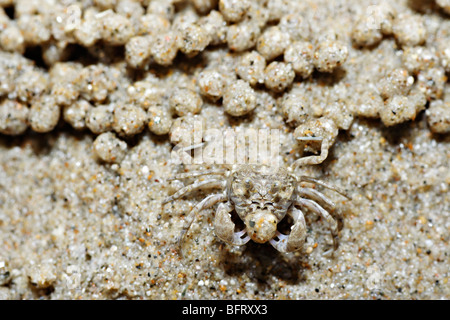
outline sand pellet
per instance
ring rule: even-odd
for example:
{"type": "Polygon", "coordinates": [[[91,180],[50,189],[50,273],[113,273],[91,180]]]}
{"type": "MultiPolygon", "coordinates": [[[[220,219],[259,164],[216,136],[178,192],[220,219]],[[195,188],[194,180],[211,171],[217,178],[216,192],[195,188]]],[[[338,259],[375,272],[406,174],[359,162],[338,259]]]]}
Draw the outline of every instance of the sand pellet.
{"type": "Polygon", "coordinates": [[[139,21],[141,17],[145,14],[145,10],[140,2],[141,1],[131,0],[118,0],[118,1],[115,8],[116,13],[120,14],[124,16],[130,20],[133,26],[135,31],[136,31],[139,26],[139,21]]]}
{"type": "Polygon", "coordinates": [[[127,143],[117,138],[115,134],[111,132],[106,132],[98,135],[93,144],[93,149],[97,157],[102,160],[109,163],[119,163],[123,159],[126,154],[127,148],[127,143]]]}
{"type": "Polygon", "coordinates": [[[267,66],[264,72],[265,76],[265,86],[269,89],[277,92],[281,92],[285,90],[292,84],[295,77],[295,73],[291,64],[282,62],[274,61],[267,66]]]}
{"type": "Polygon", "coordinates": [[[76,84],[80,89],[81,95],[87,100],[93,100],[97,102],[103,102],[107,98],[108,94],[116,88],[116,84],[108,67],[101,65],[93,65],[83,68],[79,73],[79,75],[76,80],[76,84]]]}
{"type": "Polygon", "coordinates": [[[226,79],[220,71],[212,69],[213,70],[205,70],[201,72],[198,76],[198,85],[200,93],[205,96],[215,101],[222,97],[224,89],[226,85],[226,79]]]}
{"type": "Polygon", "coordinates": [[[290,93],[286,93],[283,97],[280,102],[281,111],[289,124],[296,125],[302,124],[302,123],[306,122],[311,115],[311,111],[309,106],[304,98],[301,94],[290,93]]]}
{"type": "Polygon", "coordinates": [[[416,46],[414,47],[408,47],[403,51],[402,60],[404,66],[411,74],[416,74],[421,71],[436,67],[439,63],[439,59],[436,53],[434,48],[431,49],[420,46],[416,46]]]}
{"type": "Polygon", "coordinates": [[[88,10],[84,12],[84,16],[79,27],[74,31],[74,36],[77,41],[81,44],[85,46],[91,46],[97,42],[101,37],[102,22],[96,16],[97,11],[93,10],[88,10]]]}
{"type": "Polygon", "coordinates": [[[82,67],[80,64],[72,63],[63,63],[59,62],[54,64],[50,71],[51,94],[55,99],[56,103],[60,105],[69,105],[73,103],[79,97],[80,93],[80,89],[77,84],[77,80],[78,74],[82,67]]]}
{"type": "Polygon", "coordinates": [[[219,1],[217,0],[190,0],[196,9],[198,11],[203,14],[207,13],[216,7],[219,1]]]}
{"type": "Polygon", "coordinates": [[[29,69],[24,72],[16,78],[15,85],[15,91],[18,98],[22,101],[30,101],[40,96],[47,90],[48,82],[48,74],[47,74],[40,70],[34,69],[29,69]]]}
{"type": "Polygon", "coordinates": [[[89,110],[94,107],[87,101],[82,99],[78,100],[72,104],[68,105],[63,108],[63,117],[65,121],[71,125],[74,129],[81,130],[86,128],[86,117],[89,110]]]}
{"type": "Polygon", "coordinates": [[[152,82],[143,80],[144,81],[138,81],[133,84],[127,88],[127,92],[130,102],[135,104],[139,106],[145,110],[150,106],[156,103],[160,103],[163,98],[167,93],[163,88],[156,85],[152,82]]]}
{"type": "Polygon", "coordinates": [[[25,50],[25,40],[18,26],[11,24],[4,29],[0,35],[0,44],[1,48],[6,51],[17,52],[22,54],[25,50]]]}
{"type": "Polygon", "coordinates": [[[280,20],[278,27],[283,33],[287,33],[292,41],[299,41],[301,40],[306,41],[310,39],[311,33],[311,28],[307,19],[300,15],[295,13],[291,13],[283,16],[280,20]]]}
{"type": "Polygon", "coordinates": [[[447,101],[445,102],[441,100],[436,100],[431,102],[429,107],[426,111],[427,120],[432,132],[444,134],[450,132],[450,102],[447,101]]]}
{"type": "Polygon", "coordinates": [[[0,286],[4,286],[10,282],[11,278],[11,272],[9,266],[9,264],[5,257],[1,256],[0,257],[0,286]]]}
{"type": "Polygon", "coordinates": [[[410,75],[406,69],[398,68],[391,71],[387,76],[383,78],[379,84],[379,88],[381,96],[386,99],[395,95],[405,95],[409,92],[411,88],[414,83],[414,78],[410,75]]]}
{"type": "Polygon", "coordinates": [[[274,26],[267,29],[260,36],[257,41],[257,51],[267,60],[271,60],[282,54],[290,42],[290,37],[288,33],[284,32],[278,27],[274,26]]]}
{"type": "Polygon", "coordinates": [[[414,97],[411,97],[399,95],[395,95],[388,99],[384,107],[380,112],[380,116],[382,121],[386,126],[390,126],[394,125],[410,120],[414,120],[418,112],[422,110],[424,105],[424,97],[418,99],[414,97]]]}
{"type": "Polygon", "coordinates": [[[140,107],[132,105],[119,105],[114,107],[114,116],[112,126],[113,130],[117,132],[121,136],[131,136],[140,133],[144,128],[148,120],[146,112],[140,107]]]}
{"type": "Polygon", "coordinates": [[[128,64],[132,67],[136,68],[144,66],[148,62],[151,52],[150,46],[152,41],[148,36],[139,36],[135,37],[132,37],[127,43],[125,47],[125,58],[128,64]]]}
{"type": "Polygon", "coordinates": [[[203,102],[201,98],[197,93],[192,90],[185,88],[176,88],[172,93],[170,97],[170,106],[178,116],[183,116],[189,114],[195,114],[200,112],[203,102]]]}
{"type": "Polygon", "coordinates": [[[231,22],[237,22],[243,19],[244,15],[249,9],[251,4],[249,0],[219,0],[219,9],[223,16],[226,21],[231,22]]]}
{"type": "Polygon", "coordinates": [[[439,99],[442,97],[446,83],[448,79],[445,72],[442,68],[429,68],[431,69],[424,70],[420,72],[417,77],[417,85],[420,91],[422,91],[428,99],[439,99]]]}
{"type": "Polygon", "coordinates": [[[150,35],[155,36],[160,33],[168,32],[171,26],[171,22],[166,18],[160,15],[150,13],[144,15],[139,18],[139,26],[137,29],[137,33],[140,35],[150,35]]]}
{"type": "Polygon", "coordinates": [[[168,134],[172,126],[173,121],[170,112],[164,106],[158,105],[154,105],[149,107],[147,112],[148,116],[148,124],[149,130],[153,133],[157,135],[163,135],[168,134]]]}
{"type": "Polygon", "coordinates": [[[289,2],[285,0],[268,0],[266,4],[269,14],[269,21],[278,21],[284,16],[289,13],[289,2]]]}
{"type": "Polygon", "coordinates": [[[86,125],[93,133],[98,134],[111,130],[114,119],[113,116],[114,105],[99,105],[89,109],[86,116],[85,121],[86,121],[86,125]]]}
{"type": "Polygon", "coordinates": [[[98,13],[96,17],[100,22],[101,38],[108,43],[115,45],[122,45],[126,43],[133,36],[134,32],[134,28],[129,19],[128,19],[122,15],[117,14],[110,10],[98,13]]]}
{"type": "Polygon", "coordinates": [[[419,45],[423,44],[427,36],[427,32],[425,24],[422,17],[418,15],[402,14],[396,18],[393,27],[393,33],[398,42],[403,46],[412,46],[419,45]]]}
{"type": "Polygon", "coordinates": [[[258,38],[261,32],[260,28],[255,22],[249,21],[244,21],[239,23],[231,25],[228,29],[226,38],[229,48],[233,51],[240,52],[251,48],[255,46],[258,38]]]}
{"type": "Polygon", "coordinates": [[[179,36],[178,32],[172,31],[168,31],[167,33],[163,33],[156,36],[154,41],[151,46],[151,55],[155,62],[161,65],[165,66],[170,65],[176,56],[179,48],[179,36]]]}
{"type": "Polygon", "coordinates": [[[332,72],[336,68],[342,65],[346,60],[348,56],[348,49],[346,45],[341,41],[336,39],[334,35],[329,36],[325,36],[323,40],[319,40],[314,52],[313,61],[315,68],[321,72],[332,72]]]}
{"type": "Polygon", "coordinates": [[[195,115],[187,115],[185,116],[176,118],[173,122],[169,134],[170,142],[174,145],[178,145],[186,147],[194,145],[195,130],[200,132],[206,128],[206,122],[203,116],[195,115]]]}
{"type": "Polygon", "coordinates": [[[28,269],[27,275],[31,284],[38,288],[44,289],[52,286],[57,279],[57,271],[55,267],[54,263],[51,259],[42,261],[39,265],[31,264],[28,269]]]}
{"type": "Polygon", "coordinates": [[[29,118],[28,120],[32,129],[37,132],[43,133],[44,132],[48,132],[54,129],[58,122],[60,115],[60,106],[56,104],[56,103],[53,97],[47,95],[42,97],[36,101],[32,103],[29,114],[29,118]]]}
{"type": "Polygon", "coordinates": [[[314,69],[313,59],[314,53],[314,46],[310,42],[298,41],[293,43],[288,46],[284,53],[284,61],[291,64],[295,73],[304,78],[306,78],[310,76],[314,69]]]}
{"type": "Polygon", "coordinates": [[[150,13],[162,16],[170,21],[172,21],[174,17],[175,10],[174,5],[170,2],[172,1],[160,0],[151,0],[147,8],[147,13],[150,13]]]}
{"type": "Polygon", "coordinates": [[[438,44],[438,49],[437,54],[440,60],[441,66],[447,71],[445,72],[450,72],[450,37],[441,40],[438,44]]]}
{"type": "Polygon", "coordinates": [[[242,80],[237,80],[237,81],[229,85],[225,90],[223,97],[223,103],[224,111],[229,114],[233,116],[242,116],[252,111],[256,106],[256,98],[254,90],[250,86],[246,81],[242,80]]]}
{"type": "Polygon", "coordinates": [[[327,118],[332,120],[339,129],[348,130],[352,124],[354,120],[354,116],[353,111],[350,107],[339,101],[331,103],[331,101],[326,107],[322,115],[327,118]]]}
{"type": "Polygon", "coordinates": [[[204,28],[208,32],[210,39],[210,45],[216,45],[220,44],[225,43],[226,39],[227,31],[228,27],[221,13],[213,9],[207,16],[204,16],[198,20],[198,24],[204,28]]]}
{"type": "Polygon", "coordinates": [[[448,14],[450,14],[450,0],[436,0],[436,3],[448,14]]]}
{"type": "Polygon", "coordinates": [[[260,54],[256,51],[251,51],[253,52],[248,52],[242,55],[239,60],[238,64],[236,68],[236,72],[239,77],[249,83],[253,86],[257,84],[261,84],[264,83],[264,71],[266,67],[266,59],[260,54]]]}
{"type": "Polygon", "coordinates": [[[357,20],[353,27],[352,34],[352,38],[355,44],[363,46],[372,46],[380,42],[383,38],[383,36],[392,34],[394,21],[396,13],[395,9],[386,1],[381,2],[383,3],[368,6],[361,15],[359,15],[357,20]]]}
{"type": "Polygon", "coordinates": [[[250,21],[254,23],[260,28],[264,28],[268,22],[269,20],[269,11],[266,7],[264,3],[264,2],[255,1],[251,1],[249,10],[247,11],[245,20],[246,20],[250,21]]]}
{"type": "Polygon", "coordinates": [[[183,28],[179,29],[179,48],[181,52],[185,53],[188,57],[192,57],[196,55],[207,47],[211,41],[210,32],[202,26],[194,23],[188,25],[183,28]]]}
{"type": "Polygon", "coordinates": [[[29,109],[25,104],[12,100],[5,99],[0,105],[0,132],[4,134],[11,135],[18,135],[24,133],[28,126],[28,119],[29,109]]]}
{"type": "Polygon", "coordinates": [[[38,45],[43,43],[49,40],[51,36],[50,30],[48,28],[46,24],[46,19],[41,15],[25,15],[20,17],[17,21],[17,26],[21,31],[25,42],[30,45],[38,45]]]}

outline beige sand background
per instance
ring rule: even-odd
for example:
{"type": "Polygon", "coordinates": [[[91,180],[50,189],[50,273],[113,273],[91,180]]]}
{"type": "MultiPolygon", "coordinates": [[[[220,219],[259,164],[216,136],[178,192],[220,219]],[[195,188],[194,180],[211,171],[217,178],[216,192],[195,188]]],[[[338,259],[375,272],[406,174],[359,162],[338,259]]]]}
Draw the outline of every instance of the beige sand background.
{"type": "MultiPolygon", "coordinates": [[[[450,136],[434,134],[430,131],[425,112],[421,112],[416,119],[388,128],[378,119],[355,118],[349,129],[341,131],[326,161],[320,165],[303,168],[302,173],[322,179],[345,190],[353,199],[347,201],[331,191],[322,190],[338,204],[342,220],[339,247],[332,258],[321,255],[331,243],[326,224],[313,214],[307,214],[308,242],[303,251],[286,254],[279,253],[269,245],[249,242],[245,247],[230,247],[215,237],[212,225],[213,210],[205,210],[194,223],[183,246],[185,255],[182,259],[176,251],[175,242],[188,211],[211,191],[199,192],[162,207],[160,202],[181,184],[168,182],[166,178],[187,168],[171,164],[170,153],[173,146],[167,136],[157,136],[147,130],[127,141],[129,150],[122,162],[111,165],[98,160],[93,151],[94,134],[87,131],[77,132],[63,123],[49,133],[39,134],[30,130],[18,137],[0,135],[0,299],[345,299],[449,299],[450,163],[450,136]]],[[[344,104],[352,104],[355,88],[371,87],[378,75],[401,64],[398,45],[393,37],[387,37],[378,45],[367,50],[351,46],[351,28],[356,14],[369,5],[371,1],[302,1],[306,18],[321,29],[332,28],[349,44],[349,57],[341,69],[331,75],[315,74],[307,81],[294,83],[312,103],[324,103],[324,97],[339,97],[344,104]]],[[[221,104],[205,102],[201,114],[212,128],[274,128],[282,130],[281,151],[286,164],[292,163],[300,154],[292,134],[295,128],[287,124],[276,105],[276,95],[262,88],[257,88],[258,105],[251,116],[237,120],[224,114],[221,104]]],[[[211,64],[227,64],[227,48],[205,50],[203,60],[187,60],[179,63],[192,66],[176,72],[190,74],[211,64]]],[[[426,12],[418,11],[406,1],[395,1],[392,5],[400,12],[420,14],[430,23],[442,24],[449,16],[434,8],[426,12]]],[[[448,80],[444,94],[450,96],[448,80]]]]}

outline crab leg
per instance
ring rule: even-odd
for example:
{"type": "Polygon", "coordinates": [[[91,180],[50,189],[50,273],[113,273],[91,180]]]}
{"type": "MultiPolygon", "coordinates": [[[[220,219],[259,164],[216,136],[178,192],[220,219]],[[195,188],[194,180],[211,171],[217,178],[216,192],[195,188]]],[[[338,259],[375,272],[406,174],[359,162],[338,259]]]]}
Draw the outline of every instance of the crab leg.
{"type": "Polygon", "coordinates": [[[324,254],[328,254],[328,253],[337,249],[338,241],[338,227],[337,223],[329,213],[322,207],[314,201],[312,200],[306,199],[299,197],[298,196],[294,204],[304,207],[313,212],[319,214],[322,218],[326,220],[330,227],[330,230],[333,237],[333,249],[324,253],[324,254]]]}
{"type": "Polygon", "coordinates": [[[302,211],[292,206],[288,212],[294,220],[294,224],[291,228],[291,231],[289,235],[285,235],[277,231],[275,238],[269,241],[272,246],[276,249],[281,252],[290,252],[295,251],[301,249],[305,241],[307,232],[305,219],[302,211]],[[279,240],[275,240],[276,237],[279,240]]]}
{"type": "Polygon", "coordinates": [[[321,146],[321,150],[320,155],[314,156],[309,156],[298,159],[291,165],[291,167],[294,171],[297,167],[308,165],[313,165],[322,163],[328,156],[328,151],[330,147],[330,141],[327,140],[329,139],[324,139],[321,137],[298,137],[297,140],[305,141],[316,140],[322,140],[321,146]]]}
{"type": "Polygon", "coordinates": [[[308,198],[322,204],[328,211],[334,211],[336,207],[335,203],[333,202],[327,197],[323,194],[316,190],[312,188],[305,188],[299,187],[298,190],[298,194],[303,198],[308,198]]]}
{"type": "Polygon", "coordinates": [[[306,176],[301,176],[299,180],[301,181],[299,182],[309,182],[314,183],[326,188],[334,191],[340,194],[350,200],[351,200],[351,197],[347,195],[344,191],[336,187],[330,185],[318,179],[312,177],[306,176]]]}
{"type": "Polygon", "coordinates": [[[209,179],[201,181],[196,181],[192,184],[185,187],[181,189],[172,195],[163,200],[162,204],[165,204],[171,201],[178,199],[187,193],[191,192],[198,189],[208,186],[210,188],[224,188],[226,184],[226,181],[222,180],[212,179],[209,179]]]}
{"type": "Polygon", "coordinates": [[[227,172],[227,170],[219,169],[209,169],[211,170],[195,171],[194,171],[182,173],[177,174],[172,177],[168,178],[167,181],[170,181],[183,179],[197,177],[205,175],[225,175],[227,172]]]}
{"type": "Polygon", "coordinates": [[[182,243],[186,234],[190,228],[195,218],[200,211],[210,208],[216,204],[216,203],[226,201],[227,199],[226,195],[222,194],[214,194],[208,196],[196,205],[190,212],[186,218],[180,235],[178,241],[178,246],[181,252],[182,243]]]}

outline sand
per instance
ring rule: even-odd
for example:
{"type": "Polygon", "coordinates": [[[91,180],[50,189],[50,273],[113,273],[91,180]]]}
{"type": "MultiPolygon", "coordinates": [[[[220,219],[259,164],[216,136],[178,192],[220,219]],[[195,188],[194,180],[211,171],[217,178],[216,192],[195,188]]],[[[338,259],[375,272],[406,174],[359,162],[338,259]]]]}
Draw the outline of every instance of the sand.
{"type": "MultiPolygon", "coordinates": [[[[321,1],[302,4],[305,16],[313,27],[313,37],[319,36],[319,31],[330,27],[348,47],[348,59],[332,73],[315,72],[307,79],[296,78],[291,88],[285,92],[300,95],[312,114],[330,116],[341,129],[323,164],[300,168],[298,173],[319,178],[346,191],[352,200],[348,200],[329,190],[319,189],[336,203],[340,219],[339,245],[332,257],[322,255],[331,246],[331,238],[326,224],[317,214],[307,213],[308,238],[304,249],[293,253],[280,253],[268,244],[249,243],[241,247],[228,246],[215,236],[213,225],[214,209],[203,210],[191,227],[183,244],[183,256],[177,250],[177,240],[186,216],[192,207],[213,191],[200,191],[162,206],[161,201],[184,185],[181,181],[167,181],[173,174],[202,167],[198,165],[175,165],[171,156],[175,138],[166,134],[156,135],[147,128],[133,135],[115,133],[128,145],[119,161],[104,156],[100,159],[94,143],[98,135],[88,129],[76,130],[61,119],[54,129],[46,133],[37,133],[31,128],[18,136],[0,135],[0,299],[449,299],[450,171],[450,135],[431,131],[428,112],[430,101],[449,101],[450,85],[446,79],[440,97],[427,93],[426,103],[398,124],[384,123],[374,105],[361,112],[361,100],[390,71],[403,66],[400,54],[404,49],[395,37],[384,35],[380,43],[366,47],[352,46],[352,24],[370,1],[321,1]],[[340,107],[326,109],[328,105],[340,107]]],[[[280,132],[280,160],[286,167],[303,154],[293,135],[298,117],[289,124],[279,105],[282,94],[258,85],[253,87],[257,106],[248,114],[237,118],[226,114],[220,101],[204,98],[200,114],[208,128],[241,130],[245,128],[276,129],[280,132]]],[[[234,69],[235,58],[226,47],[220,46],[205,49],[197,58],[177,57],[172,66],[153,70],[166,90],[184,84],[191,89],[193,75],[207,68],[234,69]]],[[[417,15],[423,18],[428,29],[438,29],[450,17],[434,5],[431,9],[412,1],[397,1],[392,4],[398,12],[417,15]]],[[[435,40],[430,34],[423,47],[432,47],[435,40]]],[[[416,99],[409,91],[401,95],[416,99]]],[[[411,72],[416,84],[419,76],[411,72]]],[[[443,119],[450,110],[444,108],[443,119]]]]}

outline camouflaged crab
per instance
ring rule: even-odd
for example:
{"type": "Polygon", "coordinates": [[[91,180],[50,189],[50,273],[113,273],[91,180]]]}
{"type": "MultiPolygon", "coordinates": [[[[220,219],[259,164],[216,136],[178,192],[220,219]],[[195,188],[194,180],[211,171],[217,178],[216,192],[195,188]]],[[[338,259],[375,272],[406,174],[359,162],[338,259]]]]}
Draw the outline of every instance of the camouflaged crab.
{"type": "Polygon", "coordinates": [[[280,252],[293,252],[302,248],[306,238],[307,231],[303,209],[319,214],[328,223],[333,239],[333,248],[326,253],[336,250],[337,246],[338,224],[330,214],[335,208],[335,204],[326,196],[313,188],[301,187],[301,182],[310,182],[335,191],[348,198],[342,191],[319,180],[305,176],[296,177],[290,169],[253,165],[243,165],[232,171],[220,170],[196,171],[176,175],[171,180],[199,177],[211,174],[212,178],[200,178],[190,185],[183,188],[164,200],[163,204],[178,199],[189,192],[202,188],[220,188],[222,192],[209,195],[195,206],[186,218],[179,240],[180,249],[184,237],[199,212],[220,203],[216,211],[214,221],[215,232],[218,238],[231,245],[243,245],[252,240],[258,243],[269,243],[280,252]],[[277,230],[278,223],[284,219],[287,215],[291,216],[294,222],[288,235],[283,234],[277,230]],[[236,227],[231,215],[234,210],[245,225],[244,229],[235,231],[236,227]]]}

